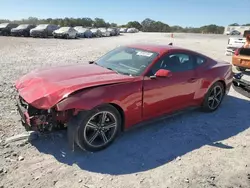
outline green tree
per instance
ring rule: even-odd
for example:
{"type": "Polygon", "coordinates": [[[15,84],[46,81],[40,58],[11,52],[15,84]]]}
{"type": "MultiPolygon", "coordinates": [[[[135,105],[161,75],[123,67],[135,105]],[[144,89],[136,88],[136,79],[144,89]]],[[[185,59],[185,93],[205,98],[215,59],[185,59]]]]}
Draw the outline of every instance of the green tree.
{"type": "Polygon", "coordinates": [[[126,26],[129,28],[135,28],[139,30],[143,29],[142,28],[142,25],[137,21],[132,21],[128,22],[126,26]]]}

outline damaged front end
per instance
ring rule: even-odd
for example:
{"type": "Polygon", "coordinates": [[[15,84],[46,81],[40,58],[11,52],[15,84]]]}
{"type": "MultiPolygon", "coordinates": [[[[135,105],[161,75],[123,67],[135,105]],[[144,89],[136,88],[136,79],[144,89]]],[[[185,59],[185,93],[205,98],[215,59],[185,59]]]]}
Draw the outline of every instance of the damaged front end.
{"type": "Polygon", "coordinates": [[[55,129],[60,129],[66,127],[66,123],[73,115],[73,110],[59,111],[58,112],[55,108],[47,109],[49,110],[42,109],[38,109],[29,104],[20,96],[17,99],[17,107],[20,114],[22,123],[24,126],[26,130],[30,130],[42,132],[46,132],[51,131],[55,129]]]}
{"type": "Polygon", "coordinates": [[[243,77],[243,74],[241,73],[238,73],[234,74],[234,77],[232,86],[234,89],[234,90],[243,95],[249,98],[250,98],[250,82],[246,80],[245,80],[241,77],[243,77]]]}

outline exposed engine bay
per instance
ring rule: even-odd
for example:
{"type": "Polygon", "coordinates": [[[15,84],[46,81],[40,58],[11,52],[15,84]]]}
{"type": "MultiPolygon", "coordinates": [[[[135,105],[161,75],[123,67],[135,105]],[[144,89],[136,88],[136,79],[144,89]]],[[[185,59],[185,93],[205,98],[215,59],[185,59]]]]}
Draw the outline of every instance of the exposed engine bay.
{"type": "Polygon", "coordinates": [[[21,116],[22,122],[27,130],[32,130],[42,132],[49,132],[53,130],[56,130],[65,128],[67,120],[72,116],[72,112],[71,110],[59,112],[54,108],[48,110],[44,110],[38,109],[28,104],[23,98],[19,96],[17,100],[17,104],[19,112],[21,116]]]}

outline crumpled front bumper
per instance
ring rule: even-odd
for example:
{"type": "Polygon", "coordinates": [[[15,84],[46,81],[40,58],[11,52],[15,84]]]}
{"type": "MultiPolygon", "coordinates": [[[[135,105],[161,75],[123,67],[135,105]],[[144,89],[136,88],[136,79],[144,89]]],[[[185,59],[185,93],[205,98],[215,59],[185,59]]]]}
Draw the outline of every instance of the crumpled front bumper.
{"type": "Polygon", "coordinates": [[[31,130],[32,128],[31,129],[31,124],[30,119],[31,119],[28,113],[28,110],[21,104],[21,100],[19,96],[16,100],[16,103],[17,109],[21,117],[21,119],[22,123],[26,130],[31,130]]]}

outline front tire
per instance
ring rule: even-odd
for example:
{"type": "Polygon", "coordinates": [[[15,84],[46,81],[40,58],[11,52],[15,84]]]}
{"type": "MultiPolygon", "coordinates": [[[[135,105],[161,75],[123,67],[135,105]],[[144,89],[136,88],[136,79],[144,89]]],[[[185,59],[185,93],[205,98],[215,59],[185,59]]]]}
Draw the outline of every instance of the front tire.
{"type": "Polygon", "coordinates": [[[202,110],[205,112],[212,112],[216,110],[217,110],[221,103],[224,97],[225,93],[225,89],[222,83],[221,82],[217,82],[211,86],[206,95],[202,105],[202,110]]]}
{"type": "Polygon", "coordinates": [[[86,150],[92,152],[94,152],[102,150],[108,147],[113,142],[120,132],[121,130],[121,123],[122,125],[121,116],[119,112],[118,112],[116,108],[110,105],[105,105],[96,108],[90,111],[90,112],[79,118],[80,120],[81,121],[76,133],[76,140],[75,140],[77,144],[81,149],[86,150]]]}

